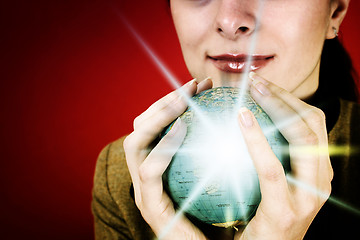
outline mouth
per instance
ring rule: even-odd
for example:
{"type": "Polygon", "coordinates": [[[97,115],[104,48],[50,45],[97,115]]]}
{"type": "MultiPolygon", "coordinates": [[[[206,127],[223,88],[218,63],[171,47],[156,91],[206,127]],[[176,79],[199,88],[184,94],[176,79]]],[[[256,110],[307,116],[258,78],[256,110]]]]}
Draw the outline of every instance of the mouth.
{"type": "Polygon", "coordinates": [[[242,73],[247,70],[251,71],[255,71],[266,66],[270,62],[274,59],[274,55],[262,55],[254,54],[256,55],[236,54],[221,54],[223,55],[212,56],[208,56],[208,57],[216,67],[222,71],[232,73],[242,73]]]}

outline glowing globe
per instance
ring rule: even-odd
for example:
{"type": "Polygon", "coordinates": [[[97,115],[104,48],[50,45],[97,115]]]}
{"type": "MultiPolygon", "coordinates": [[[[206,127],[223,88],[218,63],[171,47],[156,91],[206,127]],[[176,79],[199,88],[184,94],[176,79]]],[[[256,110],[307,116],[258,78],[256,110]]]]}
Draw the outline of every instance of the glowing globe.
{"type": "MultiPolygon", "coordinates": [[[[239,108],[244,105],[253,112],[275,154],[281,162],[286,172],[290,170],[288,157],[284,153],[287,147],[287,142],[276,128],[271,120],[261,107],[257,105],[248,93],[242,93],[238,88],[222,87],[207,90],[193,97],[190,106],[180,117],[187,125],[187,134],[182,145],[174,156],[169,166],[163,175],[164,187],[176,206],[178,211],[183,211],[187,216],[215,226],[229,227],[247,223],[253,216],[261,200],[261,196],[257,174],[238,125],[237,114],[239,108]]],[[[168,132],[172,125],[171,124],[165,132],[168,132]]]]}

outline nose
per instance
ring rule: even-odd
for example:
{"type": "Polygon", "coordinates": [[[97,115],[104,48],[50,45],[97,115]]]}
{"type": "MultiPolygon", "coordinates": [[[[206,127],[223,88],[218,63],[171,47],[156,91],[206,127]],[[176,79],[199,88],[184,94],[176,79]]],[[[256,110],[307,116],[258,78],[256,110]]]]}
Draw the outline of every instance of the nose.
{"type": "Polygon", "coordinates": [[[217,32],[224,37],[232,40],[236,39],[241,36],[246,35],[251,35],[255,31],[256,23],[256,5],[257,0],[222,0],[216,16],[215,27],[217,32]]]}

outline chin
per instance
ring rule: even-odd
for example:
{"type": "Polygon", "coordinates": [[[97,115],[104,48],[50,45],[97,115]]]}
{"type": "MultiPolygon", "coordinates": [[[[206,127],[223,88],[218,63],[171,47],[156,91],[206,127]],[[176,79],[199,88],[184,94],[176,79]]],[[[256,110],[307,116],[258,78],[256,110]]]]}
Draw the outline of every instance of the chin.
{"type": "Polygon", "coordinates": [[[248,80],[248,74],[244,73],[223,73],[221,72],[220,74],[210,75],[212,77],[213,85],[214,89],[216,87],[240,87],[242,82],[248,80]]]}

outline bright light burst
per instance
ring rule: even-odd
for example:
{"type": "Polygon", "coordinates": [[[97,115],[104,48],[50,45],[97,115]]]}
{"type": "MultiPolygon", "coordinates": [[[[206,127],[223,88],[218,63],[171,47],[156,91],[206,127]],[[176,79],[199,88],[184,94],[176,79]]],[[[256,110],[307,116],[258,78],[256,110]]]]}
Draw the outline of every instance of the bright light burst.
{"type": "Polygon", "coordinates": [[[332,196],[328,198],[328,195],[325,193],[305,183],[298,180],[291,176],[291,174],[288,174],[286,177],[288,182],[291,184],[296,185],[296,186],[305,190],[308,192],[313,194],[324,200],[326,200],[331,203],[335,205],[351,212],[357,215],[360,215],[360,210],[352,206],[351,205],[340,200],[335,197],[332,197],[332,196]]]}
{"type": "MultiPolygon", "coordinates": [[[[258,30],[262,15],[264,4],[264,0],[259,0],[259,6],[256,15],[255,19],[256,19],[254,31],[254,34],[251,35],[250,44],[247,54],[248,57],[246,62],[249,64],[245,64],[245,70],[242,79],[239,83],[240,92],[239,97],[240,100],[242,99],[242,97],[245,93],[248,87],[248,83],[249,79],[248,76],[250,71],[254,70],[255,69],[251,69],[251,65],[252,57],[255,52],[257,41],[257,30],[258,30]]],[[[238,109],[240,108],[241,100],[240,102],[239,100],[239,105],[238,109]]]]}
{"type": "MultiPolygon", "coordinates": [[[[199,118],[202,123],[213,135],[207,137],[208,142],[203,143],[202,146],[195,146],[181,151],[185,152],[189,152],[198,154],[212,159],[211,163],[207,162],[208,167],[200,182],[177,212],[174,218],[164,228],[158,239],[161,239],[167,235],[183,215],[193,200],[196,199],[207,183],[213,178],[214,174],[219,174],[218,169],[222,169],[222,177],[229,179],[235,192],[237,199],[242,199],[240,183],[238,183],[236,176],[242,170],[237,168],[240,159],[246,159],[243,161],[248,161],[249,169],[254,168],[240,131],[237,126],[224,124],[228,128],[221,128],[206,117],[199,108],[195,105],[190,96],[183,91],[179,82],[175,76],[160,58],[155,53],[139,34],[120,13],[119,16],[127,28],[132,34],[135,39],[147,54],[166,79],[184,98],[199,118]],[[213,139],[221,139],[214,144],[211,140],[213,139]],[[221,154],[221,156],[216,156],[216,154],[221,154]]],[[[324,147],[304,146],[302,147],[297,147],[293,150],[300,153],[317,154],[321,153],[333,155],[349,155],[353,149],[348,146],[328,146],[324,147]]],[[[251,62],[251,57],[255,51],[257,39],[257,32],[258,24],[262,15],[264,0],[260,0],[257,16],[254,33],[251,40],[251,44],[248,50],[248,56],[247,63],[251,62]]],[[[240,88],[239,99],[236,110],[240,108],[242,99],[248,87],[248,73],[253,69],[249,69],[251,64],[246,64],[245,72],[239,86],[240,88]]],[[[293,184],[321,197],[327,198],[326,194],[305,184],[288,174],[287,179],[290,184],[293,184]]],[[[338,206],[360,215],[360,210],[353,207],[331,196],[328,201],[338,206]]],[[[274,128],[265,129],[264,134],[266,135],[271,132],[293,123],[298,118],[285,119],[274,128]]],[[[236,111],[232,114],[235,121],[237,113],[236,111]]],[[[284,151],[288,151],[288,146],[284,146],[284,151]]],[[[227,213],[230,220],[232,218],[231,213],[227,213]]]]}
{"type": "Polygon", "coordinates": [[[199,117],[199,120],[203,122],[202,123],[210,128],[211,126],[208,121],[203,115],[197,105],[193,103],[190,96],[185,92],[183,90],[179,82],[175,76],[168,67],[166,67],[165,63],[159,58],[151,48],[128,21],[121,15],[120,16],[124,24],[132,34],[137,41],[157,67],[164,76],[169,82],[187,102],[190,107],[192,107],[199,117]]]}

